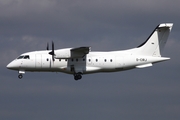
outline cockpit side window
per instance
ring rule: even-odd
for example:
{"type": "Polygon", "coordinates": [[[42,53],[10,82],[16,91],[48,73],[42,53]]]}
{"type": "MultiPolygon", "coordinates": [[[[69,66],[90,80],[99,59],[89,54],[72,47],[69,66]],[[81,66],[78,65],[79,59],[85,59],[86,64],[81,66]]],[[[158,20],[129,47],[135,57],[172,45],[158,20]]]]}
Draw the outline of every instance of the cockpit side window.
{"type": "Polygon", "coordinates": [[[24,58],[25,59],[30,59],[29,55],[25,55],[24,58]]]}
{"type": "Polygon", "coordinates": [[[24,57],[25,56],[20,56],[16,59],[23,59],[24,57]]]}

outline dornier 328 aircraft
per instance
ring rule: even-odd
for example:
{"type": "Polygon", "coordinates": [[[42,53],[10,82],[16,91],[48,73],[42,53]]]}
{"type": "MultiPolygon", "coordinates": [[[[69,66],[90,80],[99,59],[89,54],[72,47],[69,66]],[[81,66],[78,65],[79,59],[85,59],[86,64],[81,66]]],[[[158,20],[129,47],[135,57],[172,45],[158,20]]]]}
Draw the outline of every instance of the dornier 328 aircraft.
{"type": "Polygon", "coordinates": [[[26,71],[36,72],[61,72],[75,75],[74,76],[74,79],[77,80],[81,79],[83,74],[86,74],[102,72],[111,72],[122,71],[131,69],[136,68],[142,68],[149,67],[156,63],[168,60],[171,58],[163,57],[161,55],[162,51],[167,41],[168,37],[173,25],[172,23],[164,23],[157,26],[152,33],[147,39],[147,40],[136,48],[125,50],[118,51],[100,52],[92,52],[90,47],[67,48],[54,50],[54,44],[52,41],[52,50],[50,50],[47,44],[47,50],[39,51],[29,52],[22,54],[17,58],[8,64],[7,67],[8,69],[17,70],[19,73],[18,77],[21,79],[26,71]]]}

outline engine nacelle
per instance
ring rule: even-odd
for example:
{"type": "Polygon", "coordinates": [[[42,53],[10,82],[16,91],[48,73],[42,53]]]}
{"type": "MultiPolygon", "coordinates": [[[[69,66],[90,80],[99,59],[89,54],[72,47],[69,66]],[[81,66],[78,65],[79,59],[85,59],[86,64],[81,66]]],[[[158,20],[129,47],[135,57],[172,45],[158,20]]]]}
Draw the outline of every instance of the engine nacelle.
{"type": "Polygon", "coordinates": [[[55,56],[53,56],[57,59],[62,59],[75,58],[79,58],[84,56],[84,54],[82,53],[76,52],[72,52],[72,50],[71,52],[72,48],[65,48],[67,49],[63,49],[55,50],[55,56]]]}

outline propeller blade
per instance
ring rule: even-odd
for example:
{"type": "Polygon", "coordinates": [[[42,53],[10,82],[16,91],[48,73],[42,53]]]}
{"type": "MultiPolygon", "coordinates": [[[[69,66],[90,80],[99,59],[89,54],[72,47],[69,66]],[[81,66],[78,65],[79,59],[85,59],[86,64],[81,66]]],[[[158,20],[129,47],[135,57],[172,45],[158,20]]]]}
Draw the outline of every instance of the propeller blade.
{"type": "Polygon", "coordinates": [[[47,48],[45,49],[49,50],[49,43],[47,43],[47,48]]]}
{"type": "Polygon", "coordinates": [[[52,41],[52,51],[48,53],[51,55],[55,55],[54,52],[54,43],[52,41]]]}
{"type": "Polygon", "coordinates": [[[55,61],[54,56],[55,56],[54,49],[54,42],[52,40],[52,51],[48,53],[51,55],[52,55],[52,60],[55,61]]]}
{"type": "Polygon", "coordinates": [[[52,59],[54,62],[55,60],[54,55],[53,54],[52,59]]]}
{"type": "Polygon", "coordinates": [[[53,55],[55,55],[54,52],[54,42],[52,40],[52,49],[53,55]]]}

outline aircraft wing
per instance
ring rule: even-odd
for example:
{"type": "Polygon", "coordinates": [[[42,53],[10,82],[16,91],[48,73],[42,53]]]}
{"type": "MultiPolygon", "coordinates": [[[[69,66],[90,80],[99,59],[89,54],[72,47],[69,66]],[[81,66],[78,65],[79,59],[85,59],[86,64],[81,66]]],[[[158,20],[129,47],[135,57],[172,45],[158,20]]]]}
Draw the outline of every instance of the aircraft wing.
{"type": "Polygon", "coordinates": [[[82,57],[89,53],[89,52],[91,49],[91,47],[80,47],[76,48],[72,48],[71,51],[71,56],[77,56],[82,57]]]}

